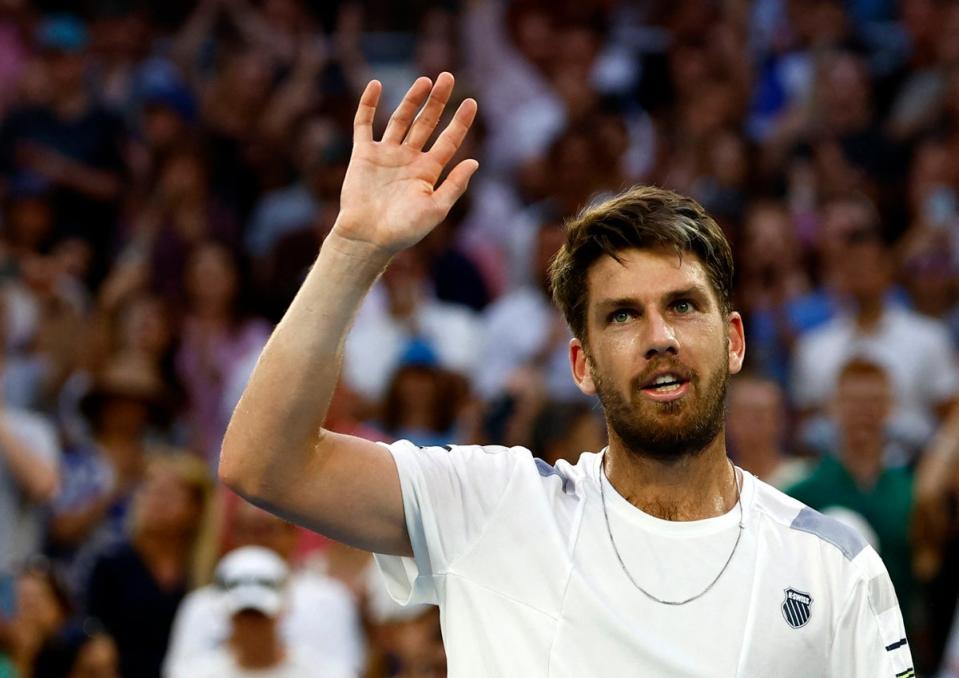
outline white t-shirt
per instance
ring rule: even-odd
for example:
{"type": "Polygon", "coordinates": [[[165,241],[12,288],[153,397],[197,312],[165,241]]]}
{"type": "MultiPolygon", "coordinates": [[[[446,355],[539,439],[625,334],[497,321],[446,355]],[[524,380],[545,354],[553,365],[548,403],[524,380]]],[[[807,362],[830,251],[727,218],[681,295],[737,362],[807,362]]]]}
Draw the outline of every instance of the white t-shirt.
{"type": "Polygon", "coordinates": [[[326,667],[323,657],[303,646],[294,646],[289,650],[285,659],[280,665],[266,669],[253,670],[240,667],[227,649],[222,647],[207,652],[187,662],[172,674],[172,678],[344,678],[350,675],[326,667]]]}
{"type": "MultiPolygon", "coordinates": [[[[407,523],[415,558],[376,556],[391,593],[398,602],[439,603],[450,676],[510,676],[568,678],[587,676],[725,677],[744,676],[867,678],[911,676],[912,662],[894,589],[880,559],[856,532],[814,511],[745,473],[742,491],[743,537],[726,571],[708,593],[684,606],[667,606],[650,600],[631,583],[613,552],[600,501],[598,454],[584,453],[574,467],[563,461],[552,468],[523,448],[469,446],[420,449],[405,441],[388,446],[399,469],[407,523]]],[[[702,591],[721,569],[735,543],[740,509],[704,521],[674,522],[657,519],[636,508],[605,484],[611,529],[630,576],[652,594],[666,600],[684,599],[702,591]]]]}
{"type": "MultiPolygon", "coordinates": [[[[347,589],[337,581],[314,573],[301,571],[292,574],[287,592],[288,607],[280,619],[280,631],[285,640],[295,646],[307,646],[322,659],[322,665],[340,667],[340,675],[357,675],[362,669],[365,652],[363,633],[356,605],[347,589]]],[[[178,608],[164,665],[163,675],[169,678],[185,674],[183,668],[197,657],[206,656],[226,643],[230,633],[230,619],[219,588],[209,585],[189,593],[178,608]]]]}
{"type": "Polygon", "coordinates": [[[892,424],[899,437],[920,445],[936,431],[935,407],[959,395],[959,364],[946,326],[939,321],[902,308],[890,307],[885,309],[876,329],[868,333],[860,332],[853,317],[840,317],[800,338],[796,347],[792,378],[794,400],[801,407],[822,408],[827,404],[834,392],[838,375],[845,363],[855,357],[867,358],[884,367],[891,378],[896,399],[892,424]]]}

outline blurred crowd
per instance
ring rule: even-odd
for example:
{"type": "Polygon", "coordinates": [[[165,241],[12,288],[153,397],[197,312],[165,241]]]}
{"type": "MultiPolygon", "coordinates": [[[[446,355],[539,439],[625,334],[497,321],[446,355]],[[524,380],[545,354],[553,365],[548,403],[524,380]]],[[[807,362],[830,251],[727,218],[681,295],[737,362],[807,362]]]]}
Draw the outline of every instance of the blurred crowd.
{"type": "Polygon", "coordinates": [[[0,678],[18,677],[444,676],[445,661],[436,608],[400,608],[388,598],[366,554],[324,539],[250,506],[215,483],[220,437],[272,326],[281,317],[336,217],[357,97],[372,76],[385,83],[380,126],[416,75],[456,74],[456,97],[475,96],[481,114],[460,154],[481,161],[468,193],[425,241],[398,256],[361,309],[346,345],[343,372],[326,427],[376,440],[408,439],[421,446],[487,442],[525,446],[550,463],[603,448],[605,435],[599,408],[574,388],[567,365],[568,330],[549,300],[546,266],[563,241],[563,221],[585,204],[635,183],[657,184],[696,197],[717,218],[733,244],[737,263],[736,303],[748,328],[747,371],[730,382],[727,441],[736,462],[759,477],[862,531],[888,564],[906,619],[913,654],[924,675],[959,676],[959,161],[959,2],[948,0],[414,0],[167,0],[0,0],[0,678]]]}

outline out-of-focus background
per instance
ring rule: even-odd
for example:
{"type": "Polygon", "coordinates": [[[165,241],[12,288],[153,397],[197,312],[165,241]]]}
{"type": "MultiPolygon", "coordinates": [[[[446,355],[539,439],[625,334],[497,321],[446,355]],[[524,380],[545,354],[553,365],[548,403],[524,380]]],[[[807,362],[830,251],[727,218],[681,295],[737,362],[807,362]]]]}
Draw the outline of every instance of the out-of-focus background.
{"type": "Polygon", "coordinates": [[[384,119],[417,74],[456,73],[456,97],[475,96],[481,113],[462,153],[482,162],[469,191],[435,232],[396,259],[363,307],[346,347],[345,371],[326,426],[376,440],[407,438],[421,445],[485,442],[526,445],[549,463],[603,447],[605,434],[598,406],[575,391],[566,366],[567,329],[547,298],[545,266],[562,241],[562,220],[590,201],[638,182],[661,185],[696,197],[718,219],[733,244],[738,266],[736,300],[748,327],[747,373],[733,379],[729,396],[729,446],[736,463],[813,506],[855,526],[880,550],[895,583],[917,665],[925,675],[959,676],[959,414],[952,414],[959,392],[959,2],[940,0],[477,0],[429,2],[283,0],[47,1],[1,0],[0,25],[0,677],[225,677],[274,670],[285,676],[443,676],[445,662],[436,608],[402,609],[390,603],[364,554],[291,526],[246,504],[213,482],[222,432],[259,351],[291,299],[337,214],[354,106],[368,78],[382,79],[384,119]]]}

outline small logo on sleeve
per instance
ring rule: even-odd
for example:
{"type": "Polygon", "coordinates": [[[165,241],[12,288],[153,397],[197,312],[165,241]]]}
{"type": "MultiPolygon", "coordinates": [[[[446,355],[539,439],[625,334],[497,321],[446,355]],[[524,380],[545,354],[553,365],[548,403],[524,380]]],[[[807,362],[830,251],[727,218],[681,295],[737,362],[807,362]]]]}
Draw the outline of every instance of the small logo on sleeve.
{"type": "Polygon", "coordinates": [[[784,618],[791,628],[797,629],[803,627],[808,622],[811,612],[812,597],[808,594],[791,588],[785,589],[785,598],[781,606],[782,613],[784,618]]]}

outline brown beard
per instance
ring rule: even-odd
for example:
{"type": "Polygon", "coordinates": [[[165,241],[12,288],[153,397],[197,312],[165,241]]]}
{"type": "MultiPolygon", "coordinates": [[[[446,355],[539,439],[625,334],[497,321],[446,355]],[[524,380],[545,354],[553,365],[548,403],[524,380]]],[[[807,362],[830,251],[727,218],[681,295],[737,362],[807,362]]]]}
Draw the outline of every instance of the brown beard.
{"type": "MultiPolygon", "coordinates": [[[[724,361],[721,366],[710,375],[708,381],[703,382],[695,373],[691,374],[690,387],[685,398],[668,402],[658,402],[641,399],[640,390],[645,381],[645,376],[636,377],[630,385],[631,400],[627,401],[597,370],[593,372],[594,385],[604,410],[608,426],[619,438],[630,453],[663,461],[675,461],[701,453],[723,431],[725,414],[725,400],[729,376],[728,364],[724,361]]],[[[655,365],[655,369],[670,369],[670,361],[655,365]]],[[[679,373],[690,374],[684,366],[679,373]]],[[[653,371],[648,369],[644,375],[653,371]]]]}

